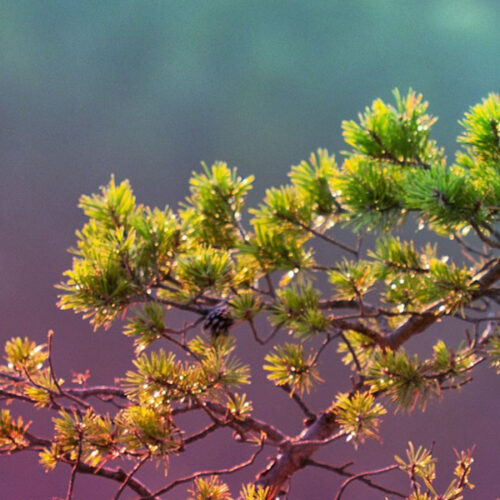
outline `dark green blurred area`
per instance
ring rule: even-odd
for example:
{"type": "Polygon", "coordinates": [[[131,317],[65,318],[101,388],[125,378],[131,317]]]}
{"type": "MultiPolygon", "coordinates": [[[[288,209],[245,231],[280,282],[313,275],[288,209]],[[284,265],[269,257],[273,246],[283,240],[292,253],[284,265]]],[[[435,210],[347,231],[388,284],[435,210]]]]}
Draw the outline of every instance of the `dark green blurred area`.
{"type": "MultiPolygon", "coordinates": [[[[251,205],[263,196],[266,187],[284,182],[290,165],[298,163],[319,146],[339,154],[345,148],[341,135],[341,120],[353,118],[376,97],[392,100],[391,89],[413,87],[429,100],[431,113],[440,117],[433,134],[453,160],[459,119],[468,108],[490,92],[500,92],[500,3],[496,0],[412,0],[262,1],[112,0],[102,1],[0,0],[0,261],[0,309],[2,342],[14,335],[28,335],[42,343],[49,327],[57,333],[54,353],[59,372],[69,381],[71,370],[91,369],[91,383],[108,383],[130,367],[131,345],[117,330],[91,336],[88,322],[55,308],[56,292],[53,287],[71,263],[66,248],[74,244],[74,231],[84,220],[76,206],[80,194],[94,192],[114,172],[118,180],[129,177],[141,203],[176,206],[187,194],[189,174],[203,161],[224,160],[256,178],[251,205]]],[[[477,445],[477,464],[471,480],[478,485],[473,498],[494,498],[498,455],[498,386],[491,372],[480,373],[478,384],[435,405],[423,416],[397,417],[386,427],[388,448],[375,443],[362,450],[368,468],[389,464],[395,452],[402,453],[408,439],[427,445],[436,438],[444,483],[453,459],[451,448],[477,445]]],[[[46,498],[65,495],[68,470],[61,469],[50,475],[43,474],[34,456],[2,458],[2,493],[5,498],[46,498]]],[[[323,473],[313,489],[298,478],[295,497],[331,498],[333,479],[323,473]]],[[[275,397],[273,388],[256,375],[253,389],[262,399],[275,397]]],[[[80,488],[96,486],[104,498],[111,498],[115,488],[86,477],[80,488]]],[[[210,454],[225,461],[224,446],[216,440],[210,454]]],[[[296,426],[297,415],[292,411],[283,425],[296,426]]],[[[350,444],[337,459],[353,459],[350,444]]],[[[190,473],[193,467],[179,468],[173,472],[190,473]]]]}
{"type": "MultiPolygon", "coordinates": [[[[298,161],[318,146],[341,150],[340,120],[351,118],[375,97],[390,98],[390,90],[398,85],[404,92],[410,86],[423,93],[441,120],[436,132],[441,143],[451,149],[462,112],[499,84],[499,5],[495,0],[369,1],[343,1],[319,2],[154,1],[86,2],[69,0],[58,2],[4,2],[0,22],[2,107],[4,119],[3,133],[22,131],[26,140],[46,145],[52,140],[88,157],[87,165],[78,163],[77,168],[129,174],[142,166],[151,175],[188,169],[178,186],[182,186],[190,170],[204,160],[224,159],[258,175],[264,172],[274,180],[292,163],[298,161]],[[106,163],[105,159],[131,158],[136,161],[106,163]]],[[[48,175],[72,168],[62,163],[52,166],[48,175]]]]}

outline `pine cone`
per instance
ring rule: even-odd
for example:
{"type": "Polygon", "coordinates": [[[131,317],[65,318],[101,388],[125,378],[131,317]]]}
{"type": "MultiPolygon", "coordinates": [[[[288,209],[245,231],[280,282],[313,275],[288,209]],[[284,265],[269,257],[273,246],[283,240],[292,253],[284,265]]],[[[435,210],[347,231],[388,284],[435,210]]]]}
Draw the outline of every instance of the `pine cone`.
{"type": "Polygon", "coordinates": [[[220,335],[227,335],[230,327],[234,324],[234,320],[231,318],[227,301],[223,301],[212,308],[206,315],[203,324],[203,331],[213,337],[216,337],[220,335]]]}

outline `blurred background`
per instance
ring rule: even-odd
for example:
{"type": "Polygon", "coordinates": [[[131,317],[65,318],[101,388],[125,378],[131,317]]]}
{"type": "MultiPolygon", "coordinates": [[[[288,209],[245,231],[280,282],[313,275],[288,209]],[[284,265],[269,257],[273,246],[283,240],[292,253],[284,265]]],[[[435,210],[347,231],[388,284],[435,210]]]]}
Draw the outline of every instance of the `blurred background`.
{"type": "MultiPolygon", "coordinates": [[[[500,4],[495,0],[274,1],[270,2],[131,0],[110,1],[48,0],[42,2],[0,0],[0,296],[1,340],[24,335],[43,343],[49,328],[56,330],[54,357],[58,375],[70,381],[72,371],[91,370],[90,384],[108,383],[131,367],[132,343],[116,329],[94,333],[82,318],[56,309],[57,291],[53,288],[72,261],[66,249],[75,243],[74,232],[85,220],[76,206],[80,194],[95,192],[111,175],[130,179],[140,203],[175,206],[187,195],[189,174],[203,161],[224,160],[257,177],[249,204],[256,204],[268,186],[285,182],[288,169],[321,146],[339,155],[343,148],[340,121],[353,118],[376,97],[391,99],[391,89],[413,87],[430,101],[430,112],[440,118],[433,135],[453,159],[462,113],[491,91],[500,91],[500,4]]],[[[403,454],[409,440],[434,448],[438,461],[438,487],[442,488],[451,478],[454,455],[452,449],[476,446],[472,480],[478,487],[464,498],[491,499],[499,497],[498,454],[499,383],[492,370],[480,369],[473,384],[432,403],[424,414],[389,416],[382,427],[384,444],[370,443],[354,452],[350,443],[332,446],[318,457],[337,465],[352,459],[358,463],[357,471],[391,464],[395,453],[403,454]]],[[[42,472],[35,455],[0,457],[0,496],[8,500],[65,497],[70,470],[62,465],[49,475],[42,472]]],[[[197,469],[230,465],[250,455],[244,445],[230,444],[230,434],[222,432],[197,445],[182,459],[173,458],[169,479],[158,470],[146,467],[140,477],[156,486],[197,469]]],[[[285,394],[273,388],[258,371],[249,392],[259,418],[267,418],[292,434],[300,430],[301,418],[285,394]]],[[[326,471],[308,469],[294,476],[290,500],[332,498],[342,479],[326,471]]],[[[76,479],[76,498],[111,499],[117,487],[108,481],[81,476],[76,479]]],[[[310,400],[312,408],[319,411],[337,391],[349,388],[345,371],[331,367],[327,383],[310,400]]],[[[383,499],[385,494],[358,485],[351,488],[349,499],[383,499]]],[[[227,478],[234,490],[266,463],[264,456],[252,470],[227,478]]],[[[436,335],[458,343],[462,331],[436,328],[436,335]]],[[[37,419],[33,431],[50,432],[50,419],[37,419]]],[[[266,350],[251,347],[252,363],[260,365],[266,350]]],[[[407,485],[401,474],[385,478],[388,485],[407,485]]],[[[186,489],[180,488],[167,498],[186,499],[186,489]]],[[[340,360],[332,348],[328,363],[335,367],[340,360]]],[[[422,349],[418,340],[408,348],[422,349]]],[[[244,346],[249,335],[241,331],[244,346]]]]}

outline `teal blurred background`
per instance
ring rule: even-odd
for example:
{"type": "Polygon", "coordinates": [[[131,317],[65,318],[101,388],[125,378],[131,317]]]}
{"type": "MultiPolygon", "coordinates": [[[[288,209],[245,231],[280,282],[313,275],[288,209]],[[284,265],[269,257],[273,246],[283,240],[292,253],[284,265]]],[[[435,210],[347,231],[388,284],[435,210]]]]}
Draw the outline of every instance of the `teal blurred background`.
{"type": "MultiPolygon", "coordinates": [[[[62,376],[69,380],[71,369],[82,371],[90,365],[93,383],[107,383],[130,367],[131,346],[118,332],[91,334],[87,322],[56,309],[56,284],[71,261],[65,249],[74,243],[74,231],[84,221],[76,206],[79,195],[95,191],[114,172],[118,179],[129,178],[141,203],[175,205],[187,194],[188,175],[203,161],[224,160],[257,177],[250,203],[256,203],[269,185],[284,182],[289,166],[307,157],[316,147],[326,147],[338,154],[344,148],[340,131],[341,120],[353,118],[376,97],[391,98],[391,89],[412,87],[429,99],[431,113],[440,117],[434,135],[453,159],[459,120],[466,109],[491,91],[499,91],[500,7],[498,0],[468,0],[236,1],[162,1],[158,0],[84,1],[1,1],[0,6],[0,264],[2,283],[0,290],[1,339],[27,334],[42,342],[49,327],[56,330],[55,357],[62,376]]],[[[384,430],[387,445],[371,444],[355,455],[364,456],[367,467],[390,464],[394,453],[401,453],[410,438],[428,445],[435,439],[444,482],[451,477],[452,447],[477,446],[473,480],[478,486],[470,498],[493,499],[500,494],[498,475],[498,385],[491,372],[480,372],[476,382],[415,418],[397,416],[384,430]]],[[[0,482],[3,499],[42,499],[65,495],[69,470],[62,469],[45,476],[36,465],[36,457],[1,457],[0,482]]],[[[290,500],[331,498],[339,479],[320,471],[297,475],[290,500]]],[[[82,498],[109,499],[115,489],[102,480],[78,478],[76,491],[82,498]]],[[[273,397],[263,378],[256,378],[253,399],[273,397]]],[[[215,439],[209,452],[227,465],[227,450],[215,439]]],[[[353,455],[350,448],[328,457],[333,464],[353,455]]],[[[383,498],[361,487],[353,498],[383,498]]],[[[235,449],[234,460],[246,458],[248,452],[235,449]]],[[[173,472],[186,473],[191,469],[173,466],[173,472]]],[[[37,424],[41,432],[49,428],[49,421],[37,424]]],[[[292,433],[299,424],[285,421],[292,433]]]]}

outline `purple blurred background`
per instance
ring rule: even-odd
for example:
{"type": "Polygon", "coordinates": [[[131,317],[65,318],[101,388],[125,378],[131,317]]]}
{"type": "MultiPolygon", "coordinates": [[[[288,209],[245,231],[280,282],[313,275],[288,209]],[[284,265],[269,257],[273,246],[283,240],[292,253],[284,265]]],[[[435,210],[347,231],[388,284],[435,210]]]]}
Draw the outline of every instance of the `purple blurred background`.
{"type": "MultiPolygon", "coordinates": [[[[53,288],[72,261],[66,249],[75,243],[74,232],[85,220],[76,206],[80,194],[93,192],[115,172],[117,179],[129,178],[140,203],[175,206],[187,194],[189,174],[203,161],[223,160],[238,166],[242,175],[255,174],[257,182],[248,202],[254,206],[269,186],[285,182],[289,165],[298,163],[319,146],[339,154],[343,147],[339,123],[354,117],[376,97],[390,98],[390,89],[414,87],[430,101],[430,112],[440,117],[434,134],[452,160],[462,112],[491,91],[499,91],[500,5],[494,0],[347,2],[274,2],[72,1],[7,1],[0,2],[0,238],[0,309],[2,342],[13,336],[26,336],[43,343],[49,328],[56,330],[54,356],[58,375],[70,380],[72,371],[91,370],[90,384],[108,383],[131,367],[133,348],[117,327],[95,333],[79,316],[56,309],[57,291],[53,288]]],[[[432,403],[424,414],[389,416],[382,425],[383,445],[372,441],[354,452],[350,443],[334,444],[317,456],[336,465],[354,459],[359,470],[391,464],[395,453],[403,454],[408,440],[434,447],[438,459],[438,488],[450,481],[454,457],[452,448],[476,447],[472,480],[478,487],[464,498],[493,499],[500,495],[498,422],[500,417],[499,384],[492,370],[480,368],[473,383],[432,403]]],[[[65,497],[70,468],[62,466],[46,475],[37,464],[36,455],[0,457],[0,497],[8,500],[65,497]]],[[[184,459],[172,459],[169,479],[150,466],[139,475],[153,487],[198,468],[230,465],[247,458],[251,450],[231,442],[229,432],[222,431],[193,446],[184,459]]],[[[267,419],[292,434],[300,429],[301,417],[285,394],[275,388],[255,369],[249,393],[259,418],[267,419]]],[[[290,500],[331,498],[342,480],[327,471],[308,469],[295,475],[290,500]]],[[[347,373],[333,347],[326,353],[323,374],[328,381],[309,398],[312,409],[321,410],[337,391],[349,388],[347,373]]],[[[78,476],[75,498],[111,499],[117,487],[104,479],[78,476]]],[[[413,340],[407,348],[425,353],[439,336],[457,345],[464,325],[435,326],[432,334],[413,340]]],[[[253,344],[248,331],[241,328],[239,351],[257,368],[267,350],[253,344]]],[[[265,463],[264,455],[251,470],[227,478],[236,495],[239,483],[250,479],[265,463]]],[[[347,499],[384,498],[383,494],[353,484],[347,499]]],[[[33,429],[41,434],[51,429],[50,417],[37,417],[33,429]]],[[[407,486],[402,474],[393,473],[385,482],[407,486]]],[[[186,499],[186,489],[179,488],[167,498],[186,499]]],[[[453,251],[440,242],[442,252],[453,251]]],[[[13,413],[22,407],[12,404],[13,413]]]]}

